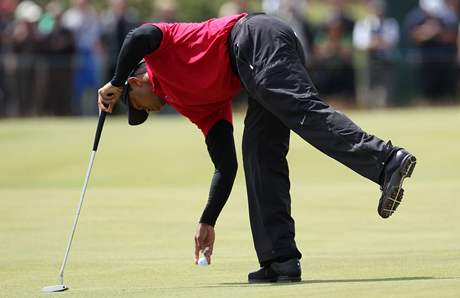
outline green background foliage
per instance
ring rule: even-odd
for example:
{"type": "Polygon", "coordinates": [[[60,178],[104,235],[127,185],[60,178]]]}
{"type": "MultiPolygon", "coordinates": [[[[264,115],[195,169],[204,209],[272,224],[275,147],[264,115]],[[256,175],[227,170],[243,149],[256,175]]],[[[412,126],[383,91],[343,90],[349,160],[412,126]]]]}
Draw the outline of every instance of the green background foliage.
{"type": "MultiPolygon", "coordinates": [[[[178,11],[178,19],[186,21],[198,21],[207,19],[216,16],[221,5],[230,0],[176,0],[178,11]]],[[[320,23],[327,19],[328,11],[330,4],[328,1],[316,0],[309,0],[304,13],[313,23],[320,23]]],[[[416,5],[418,0],[408,0],[404,1],[394,0],[387,0],[389,14],[402,21],[407,11],[416,5]]],[[[156,14],[155,0],[128,0],[128,4],[137,9],[142,17],[147,19],[156,14]]],[[[351,13],[357,18],[361,17],[366,14],[366,0],[348,0],[348,7],[351,13]]],[[[261,7],[261,0],[248,0],[249,10],[254,11],[260,11],[261,7]]],[[[108,0],[93,0],[92,2],[99,11],[107,7],[108,0]]],[[[35,0],[44,6],[50,0],[35,0]]],[[[71,0],[65,0],[62,2],[67,8],[71,0]]],[[[161,0],[156,1],[161,2],[161,0]]]]}
{"type": "MultiPolygon", "coordinates": [[[[216,16],[219,8],[226,0],[177,0],[178,16],[180,20],[189,21],[198,21],[207,19],[216,16]]],[[[156,13],[155,0],[129,0],[127,4],[137,9],[143,18],[149,18],[156,13]]],[[[93,4],[99,11],[107,7],[108,0],[94,0],[93,4]]],[[[260,8],[260,1],[250,1],[250,7],[255,10],[260,8]]],[[[48,0],[37,0],[37,3],[44,5],[50,1],[48,0]]],[[[69,7],[70,0],[62,1],[66,7],[69,7]]]]}

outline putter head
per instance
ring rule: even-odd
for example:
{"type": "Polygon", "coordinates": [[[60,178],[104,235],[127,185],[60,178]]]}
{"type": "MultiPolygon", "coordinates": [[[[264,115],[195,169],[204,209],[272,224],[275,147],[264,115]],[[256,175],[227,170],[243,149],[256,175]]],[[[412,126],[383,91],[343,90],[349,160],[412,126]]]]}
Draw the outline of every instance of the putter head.
{"type": "Polygon", "coordinates": [[[49,286],[42,288],[42,292],[48,293],[55,292],[59,292],[64,291],[68,289],[65,285],[61,284],[62,285],[57,285],[49,286]]]}

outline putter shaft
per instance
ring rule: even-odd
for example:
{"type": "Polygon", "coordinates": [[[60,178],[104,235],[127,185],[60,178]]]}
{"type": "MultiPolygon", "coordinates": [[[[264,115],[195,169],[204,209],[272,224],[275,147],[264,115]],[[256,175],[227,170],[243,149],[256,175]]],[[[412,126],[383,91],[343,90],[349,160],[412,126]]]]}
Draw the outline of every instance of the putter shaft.
{"type": "Polygon", "coordinates": [[[84,197],[89,180],[96,153],[96,152],[97,151],[93,150],[90,157],[90,160],[86,174],[86,176],[83,187],[81,192],[80,199],[77,210],[72,229],[69,238],[66,251],[64,257],[61,267],[59,275],[61,284],[64,284],[63,280],[64,278],[64,272],[68,257],[71,246],[75,232],[79,217],[82,206],[83,205],[84,197]]]}

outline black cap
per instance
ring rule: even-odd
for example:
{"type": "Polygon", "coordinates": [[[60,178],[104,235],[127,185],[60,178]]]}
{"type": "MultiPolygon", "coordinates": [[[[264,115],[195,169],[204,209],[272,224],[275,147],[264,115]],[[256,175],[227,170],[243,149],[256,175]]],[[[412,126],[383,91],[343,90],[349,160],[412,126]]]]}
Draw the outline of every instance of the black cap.
{"type": "MultiPolygon", "coordinates": [[[[144,110],[138,110],[134,108],[131,104],[129,100],[129,93],[132,89],[126,80],[123,90],[122,97],[122,101],[128,108],[128,121],[130,125],[138,125],[144,123],[148,117],[148,113],[144,110]]],[[[143,58],[138,64],[131,72],[129,75],[129,77],[137,76],[146,72],[146,66],[143,58]]]]}

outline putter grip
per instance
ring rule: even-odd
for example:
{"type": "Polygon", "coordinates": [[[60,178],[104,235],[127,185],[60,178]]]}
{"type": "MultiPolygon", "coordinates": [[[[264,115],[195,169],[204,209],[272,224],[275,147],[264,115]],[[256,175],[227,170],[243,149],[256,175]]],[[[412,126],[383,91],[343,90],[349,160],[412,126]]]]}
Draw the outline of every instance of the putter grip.
{"type": "Polygon", "coordinates": [[[102,111],[100,112],[98,123],[96,133],[93,146],[93,151],[97,151],[98,146],[100,138],[105,120],[106,116],[106,112],[102,111]]]}

